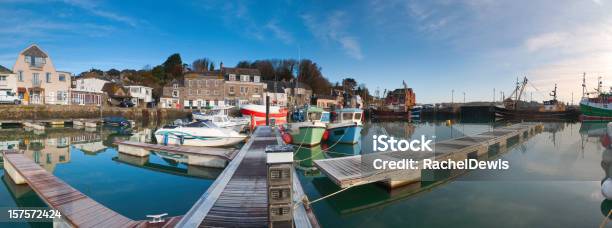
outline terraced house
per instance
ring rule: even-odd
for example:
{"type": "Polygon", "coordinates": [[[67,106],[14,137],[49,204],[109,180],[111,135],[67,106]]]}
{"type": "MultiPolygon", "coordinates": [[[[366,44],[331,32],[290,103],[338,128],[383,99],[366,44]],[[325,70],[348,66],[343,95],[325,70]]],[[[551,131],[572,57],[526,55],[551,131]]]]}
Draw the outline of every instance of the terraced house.
{"type": "Polygon", "coordinates": [[[184,82],[183,107],[189,109],[200,109],[205,107],[218,106],[225,106],[224,95],[224,80],[219,71],[210,71],[201,73],[191,72],[184,74],[184,82]]]}
{"type": "Polygon", "coordinates": [[[42,50],[38,45],[34,44],[19,53],[15,64],[13,70],[17,77],[16,83],[17,93],[22,101],[22,104],[69,104],[69,92],[71,85],[71,75],[69,72],[57,71],[52,60],[47,53],[42,50]]]}
{"type": "Polygon", "coordinates": [[[222,73],[224,74],[225,84],[225,103],[231,106],[249,103],[254,104],[262,104],[264,100],[262,100],[264,91],[265,83],[262,82],[259,70],[255,69],[239,68],[222,68],[222,73]]]}

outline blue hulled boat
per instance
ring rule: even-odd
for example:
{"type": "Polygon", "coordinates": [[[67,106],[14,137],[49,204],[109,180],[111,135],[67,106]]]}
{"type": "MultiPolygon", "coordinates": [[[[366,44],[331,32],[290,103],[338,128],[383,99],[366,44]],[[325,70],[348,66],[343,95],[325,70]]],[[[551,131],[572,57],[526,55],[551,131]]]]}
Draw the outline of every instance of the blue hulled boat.
{"type": "Polygon", "coordinates": [[[351,108],[344,108],[336,111],[337,115],[336,120],[328,125],[327,129],[328,131],[328,142],[332,144],[339,143],[345,143],[354,144],[359,142],[361,135],[361,131],[363,127],[362,120],[363,111],[361,109],[351,108]]]}

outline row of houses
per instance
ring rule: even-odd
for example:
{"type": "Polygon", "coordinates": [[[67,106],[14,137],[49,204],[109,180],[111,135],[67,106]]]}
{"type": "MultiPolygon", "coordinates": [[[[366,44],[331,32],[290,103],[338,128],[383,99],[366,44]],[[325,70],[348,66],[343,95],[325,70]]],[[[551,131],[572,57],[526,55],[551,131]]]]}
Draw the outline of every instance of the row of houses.
{"type": "Polygon", "coordinates": [[[275,82],[262,80],[259,70],[255,69],[241,68],[228,68],[221,65],[220,69],[212,71],[202,72],[186,72],[183,78],[175,80],[164,86],[162,95],[159,106],[163,108],[190,109],[200,109],[208,107],[238,106],[244,104],[265,104],[265,98],[269,96],[271,104],[285,107],[289,105],[297,105],[299,106],[310,103],[310,99],[312,95],[312,91],[307,85],[293,81],[288,82],[284,81],[275,82]]]}
{"type": "Polygon", "coordinates": [[[182,78],[174,80],[164,86],[160,99],[157,103],[153,97],[153,88],[140,85],[127,84],[123,80],[119,80],[97,75],[74,76],[69,72],[56,70],[52,60],[49,55],[38,46],[34,44],[20,52],[12,70],[0,66],[0,90],[5,90],[17,94],[22,104],[95,105],[118,105],[127,100],[137,106],[144,106],[148,104],[158,103],[158,107],[165,108],[188,109],[199,109],[218,106],[238,106],[244,104],[264,104],[268,96],[272,105],[285,106],[300,106],[311,103],[312,91],[306,84],[295,81],[283,81],[275,82],[262,80],[260,72],[256,69],[223,67],[222,63],[219,69],[205,72],[192,72],[186,69],[182,78]]]}
{"type": "Polygon", "coordinates": [[[95,105],[116,104],[124,100],[130,100],[133,104],[143,106],[154,101],[152,97],[152,88],[138,85],[124,85],[120,83],[93,77],[76,77],[69,72],[57,70],[54,65],[50,56],[37,45],[33,44],[20,52],[12,70],[0,65],[0,90],[7,91],[17,95],[22,105],[39,104],[78,105],[95,105]]]}

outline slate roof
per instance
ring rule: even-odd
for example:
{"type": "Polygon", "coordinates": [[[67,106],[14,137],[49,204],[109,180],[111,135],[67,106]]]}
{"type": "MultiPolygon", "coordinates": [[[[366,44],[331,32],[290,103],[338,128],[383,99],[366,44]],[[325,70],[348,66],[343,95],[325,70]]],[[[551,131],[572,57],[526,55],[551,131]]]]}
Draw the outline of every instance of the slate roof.
{"type": "Polygon", "coordinates": [[[23,55],[30,56],[45,58],[47,58],[48,57],[46,53],[40,49],[37,45],[33,45],[31,46],[22,52],[23,55]]]}
{"type": "Polygon", "coordinates": [[[10,74],[14,73],[12,71],[7,68],[3,67],[5,66],[0,65],[0,73],[10,74]]]}

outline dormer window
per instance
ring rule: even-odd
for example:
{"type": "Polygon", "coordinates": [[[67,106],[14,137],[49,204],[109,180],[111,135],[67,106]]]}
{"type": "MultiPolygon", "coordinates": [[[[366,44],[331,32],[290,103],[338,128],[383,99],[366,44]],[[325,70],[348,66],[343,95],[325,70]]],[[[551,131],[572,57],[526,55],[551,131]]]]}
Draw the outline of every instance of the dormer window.
{"type": "Polygon", "coordinates": [[[42,57],[29,56],[25,56],[25,62],[29,64],[30,67],[43,67],[46,62],[46,59],[42,57]]]}
{"type": "Polygon", "coordinates": [[[254,76],[254,79],[253,79],[255,83],[259,83],[260,81],[260,76],[254,76]]]}
{"type": "Polygon", "coordinates": [[[231,81],[235,81],[236,79],[236,75],[234,74],[229,74],[229,80],[231,81]]]}
{"type": "Polygon", "coordinates": [[[178,89],[178,84],[173,84],[173,88],[176,89],[178,89]]]}
{"type": "Polygon", "coordinates": [[[251,81],[249,79],[249,75],[241,75],[241,81],[246,82],[251,81]]]}

